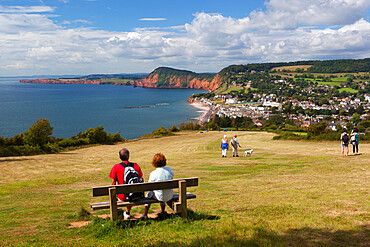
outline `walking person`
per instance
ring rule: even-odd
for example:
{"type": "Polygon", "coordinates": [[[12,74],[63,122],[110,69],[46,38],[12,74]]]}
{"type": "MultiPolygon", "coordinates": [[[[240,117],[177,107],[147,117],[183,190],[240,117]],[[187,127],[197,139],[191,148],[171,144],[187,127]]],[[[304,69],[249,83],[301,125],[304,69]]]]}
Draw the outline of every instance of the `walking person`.
{"type": "Polygon", "coordinates": [[[237,139],[237,136],[236,133],[230,142],[233,152],[233,157],[238,157],[238,147],[240,147],[241,149],[241,147],[237,139]]]}
{"type": "Polygon", "coordinates": [[[353,146],[353,154],[358,153],[359,139],[359,132],[358,134],[359,130],[356,128],[354,128],[351,133],[351,143],[353,146]]]}
{"type": "Polygon", "coordinates": [[[342,158],[344,155],[344,153],[347,157],[349,152],[348,148],[349,140],[350,140],[349,136],[346,132],[346,128],[345,130],[344,128],[340,138],[341,142],[341,154],[342,158]],[[345,150],[346,148],[346,152],[345,150]]]}
{"type": "Polygon", "coordinates": [[[229,147],[228,142],[227,135],[224,135],[223,139],[221,141],[222,157],[226,157],[227,155],[228,145],[229,147]]]}

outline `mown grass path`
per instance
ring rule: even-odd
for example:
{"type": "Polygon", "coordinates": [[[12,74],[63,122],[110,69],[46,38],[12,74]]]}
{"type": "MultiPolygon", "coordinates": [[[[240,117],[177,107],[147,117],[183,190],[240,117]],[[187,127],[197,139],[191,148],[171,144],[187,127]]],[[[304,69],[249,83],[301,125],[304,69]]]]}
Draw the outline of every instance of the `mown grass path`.
{"type": "MultiPolygon", "coordinates": [[[[370,234],[370,144],[359,143],[361,155],[340,157],[340,143],[281,141],[272,141],[273,134],[258,132],[227,132],[229,139],[236,133],[243,149],[255,149],[252,157],[233,158],[229,150],[227,158],[221,158],[220,141],[225,132],[184,132],[175,136],[133,141],[117,145],[92,147],[59,154],[22,157],[0,158],[0,246],[31,246],[208,246],[370,246],[370,234]],[[191,213],[189,221],[185,222],[178,217],[137,222],[124,222],[113,224],[106,220],[96,219],[88,226],[80,228],[68,228],[82,207],[87,209],[90,202],[103,200],[91,196],[91,187],[110,184],[109,172],[114,163],[119,163],[118,152],[121,147],[127,147],[131,153],[130,160],[139,164],[144,172],[146,181],[153,169],[150,164],[154,153],[161,152],[167,156],[168,164],[175,172],[175,178],[199,176],[200,186],[189,189],[199,197],[188,202],[191,213]]],[[[143,207],[133,208],[133,213],[142,214],[143,207]]],[[[157,210],[159,206],[153,206],[153,211],[157,210]]]]}

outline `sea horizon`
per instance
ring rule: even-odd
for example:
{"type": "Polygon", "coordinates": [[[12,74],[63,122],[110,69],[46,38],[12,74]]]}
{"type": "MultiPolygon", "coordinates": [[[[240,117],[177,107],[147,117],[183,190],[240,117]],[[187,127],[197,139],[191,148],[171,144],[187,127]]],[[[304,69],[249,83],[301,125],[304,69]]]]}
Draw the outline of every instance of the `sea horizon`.
{"type": "Polygon", "coordinates": [[[179,126],[182,122],[199,117],[202,114],[187,101],[191,94],[205,92],[205,90],[191,89],[156,89],[110,85],[76,85],[54,84],[28,84],[20,83],[17,77],[1,77],[0,83],[0,136],[5,137],[12,137],[20,133],[24,133],[37,119],[44,118],[48,119],[53,128],[53,136],[60,138],[68,138],[86,130],[86,129],[101,126],[109,133],[113,134],[118,132],[126,139],[135,139],[160,127],[168,128],[174,125],[179,126]]]}

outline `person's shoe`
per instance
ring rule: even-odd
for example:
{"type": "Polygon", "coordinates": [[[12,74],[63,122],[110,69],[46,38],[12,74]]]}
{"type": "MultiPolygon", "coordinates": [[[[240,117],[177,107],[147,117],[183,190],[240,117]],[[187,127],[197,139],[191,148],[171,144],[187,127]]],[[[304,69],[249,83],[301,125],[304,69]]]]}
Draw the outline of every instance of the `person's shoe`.
{"type": "Polygon", "coordinates": [[[235,155],[232,156],[235,157],[235,155]]]}
{"type": "Polygon", "coordinates": [[[124,212],[124,219],[131,219],[131,217],[130,213],[124,212]]]}
{"type": "Polygon", "coordinates": [[[144,220],[145,219],[149,219],[149,217],[148,216],[143,214],[140,218],[140,219],[144,220]]]}
{"type": "Polygon", "coordinates": [[[237,154],[236,157],[239,157],[237,154]]]}

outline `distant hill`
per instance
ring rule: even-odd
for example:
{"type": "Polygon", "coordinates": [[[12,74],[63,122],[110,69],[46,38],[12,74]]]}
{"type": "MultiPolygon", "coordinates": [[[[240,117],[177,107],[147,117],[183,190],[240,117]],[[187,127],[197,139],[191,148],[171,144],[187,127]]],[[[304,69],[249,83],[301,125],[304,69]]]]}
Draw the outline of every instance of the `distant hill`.
{"type": "Polygon", "coordinates": [[[47,79],[25,80],[21,80],[21,82],[30,83],[83,84],[102,84],[129,85],[152,88],[189,88],[210,90],[213,91],[219,88],[224,83],[229,81],[231,75],[240,74],[245,74],[257,72],[263,72],[268,73],[280,67],[286,69],[299,69],[303,72],[314,73],[345,73],[370,72],[370,58],[364,59],[351,59],[331,60],[321,61],[317,60],[288,62],[260,63],[241,65],[231,65],[222,69],[219,73],[197,73],[190,71],[177,69],[166,67],[159,67],[149,74],[96,74],[72,78],[47,79]]]}
{"type": "Polygon", "coordinates": [[[268,72],[272,69],[278,67],[296,66],[305,65],[312,65],[306,69],[307,72],[316,73],[345,73],[370,72],[370,58],[366,58],[364,59],[352,59],[330,60],[321,61],[317,60],[304,61],[288,62],[266,63],[261,63],[242,65],[231,65],[221,70],[219,73],[222,76],[229,74],[244,72],[249,72],[256,71],[258,72],[263,71],[268,72]]]}
{"type": "Polygon", "coordinates": [[[146,78],[136,81],[135,84],[136,86],[153,88],[192,88],[199,89],[214,90],[218,88],[222,83],[221,79],[217,74],[207,73],[196,73],[191,71],[175,69],[166,67],[159,67],[149,74],[146,78]]]}

